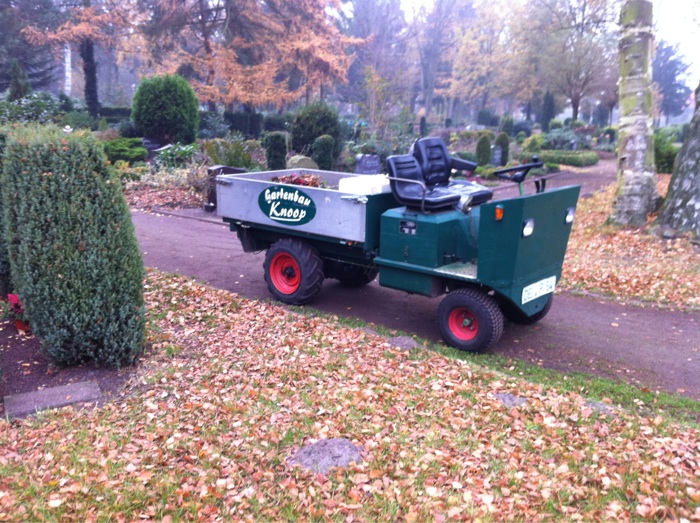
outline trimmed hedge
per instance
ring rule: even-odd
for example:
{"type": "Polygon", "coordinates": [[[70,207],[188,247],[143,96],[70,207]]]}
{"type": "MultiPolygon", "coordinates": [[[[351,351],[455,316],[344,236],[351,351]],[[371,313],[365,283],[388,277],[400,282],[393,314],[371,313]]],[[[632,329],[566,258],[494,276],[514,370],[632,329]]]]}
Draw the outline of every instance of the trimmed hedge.
{"type": "Polygon", "coordinates": [[[23,300],[27,317],[44,350],[53,361],[61,365],[89,362],[102,366],[116,367],[133,362],[142,349],[145,321],[143,290],[144,269],[126,201],[119,181],[108,167],[101,146],[90,133],[77,132],[66,135],[54,126],[45,128],[25,127],[11,131],[7,140],[1,184],[5,218],[4,224],[14,290],[23,300]]]}
{"type": "MultiPolygon", "coordinates": [[[[3,224],[4,208],[2,199],[0,196],[0,292],[3,297],[11,291],[10,265],[5,235],[1,232],[5,229],[3,224]]],[[[0,127],[0,192],[2,185],[3,156],[7,138],[9,132],[9,128],[0,127]]]]}
{"type": "Polygon", "coordinates": [[[334,157],[335,139],[329,135],[322,135],[315,139],[312,145],[312,158],[318,165],[321,170],[332,170],[334,165],[334,157]]]}
{"type": "Polygon", "coordinates": [[[584,167],[597,164],[599,160],[597,153],[593,151],[575,151],[553,150],[542,150],[539,154],[540,160],[546,163],[552,163],[580,167],[584,167]]]}
{"type": "Polygon", "coordinates": [[[287,141],[285,132],[275,131],[269,133],[264,136],[262,144],[265,149],[266,162],[268,170],[282,170],[286,168],[287,141]]]}
{"type": "Polygon", "coordinates": [[[314,140],[320,136],[325,135],[329,135],[335,140],[334,155],[334,160],[339,157],[343,145],[342,141],[340,120],[337,112],[329,106],[321,102],[316,102],[309,105],[302,107],[296,115],[292,124],[291,137],[291,144],[294,151],[301,154],[311,154],[314,140]]]}
{"type": "Polygon", "coordinates": [[[188,144],[194,142],[199,123],[199,103],[193,90],[186,80],[179,76],[166,75],[142,80],[133,98],[132,118],[135,124],[144,134],[148,138],[155,140],[160,143],[184,143],[188,144]]]}
{"type": "Polygon", "coordinates": [[[487,135],[482,135],[477,142],[476,151],[477,162],[479,166],[484,166],[490,164],[491,152],[491,141],[487,135]]]}

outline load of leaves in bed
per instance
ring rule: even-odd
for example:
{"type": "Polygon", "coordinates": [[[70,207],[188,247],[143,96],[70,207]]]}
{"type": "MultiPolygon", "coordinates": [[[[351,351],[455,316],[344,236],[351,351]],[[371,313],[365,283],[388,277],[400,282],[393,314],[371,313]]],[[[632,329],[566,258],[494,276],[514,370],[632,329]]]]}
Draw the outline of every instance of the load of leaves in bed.
{"type": "Polygon", "coordinates": [[[582,397],[505,376],[426,350],[400,351],[378,336],[338,325],[333,318],[307,318],[268,303],[244,300],[183,278],[152,273],[146,284],[151,346],[123,400],[95,410],[61,410],[24,421],[0,422],[0,521],[290,521],[555,521],[700,520],[700,434],[694,429],[625,412],[610,403],[603,409],[582,397]],[[362,449],[363,463],[320,475],[289,464],[286,459],[310,441],[345,437],[362,449]],[[524,403],[512,407],[501,401],[505,394],[519,397],[524,403]]]}

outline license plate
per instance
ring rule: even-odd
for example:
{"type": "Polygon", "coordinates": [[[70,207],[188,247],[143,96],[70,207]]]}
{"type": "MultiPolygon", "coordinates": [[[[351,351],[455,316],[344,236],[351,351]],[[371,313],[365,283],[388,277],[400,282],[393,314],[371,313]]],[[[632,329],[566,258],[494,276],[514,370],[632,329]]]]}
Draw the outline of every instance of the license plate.
{"type": "Polygon", "coordinates": [[[539,281],[525,287],[522,292],[522,298],[521,302],[523,305],[540,297],[553,292],[555,290],[556,278],[557,277],[553,276],[539,281]]]}

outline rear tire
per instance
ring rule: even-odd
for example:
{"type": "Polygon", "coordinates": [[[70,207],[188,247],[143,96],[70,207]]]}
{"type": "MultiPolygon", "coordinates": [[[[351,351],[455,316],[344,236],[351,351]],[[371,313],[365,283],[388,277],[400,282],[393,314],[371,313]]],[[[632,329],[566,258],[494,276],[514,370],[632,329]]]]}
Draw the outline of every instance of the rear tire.
{"type": "Polygon", "coordinates": [[[475,289],[463,288],[451,292],[442,301],[438,307],[437,317],[440,330],[445,341],[450,345],[460,350],[472,352],[482,352],[497,343],[503,334],[503,316],[495,299],[481,291],[475,289]]]}
{"type": "Polygon", "coordinates": [[[296,305],[302,305],[310,302],[320,290],[324,279],[323,263],[315,248],[299,240],[284,238],[274,243],[267,251],[264,264],[264,275],[268,288],[275,299],[287,304],[296,305]]]}
{"type": "Polygon", "coordinates": [[[362,287],[372,282],[376,277],[378,273],[376,269],[354,264],[332,260],[324,260],[324,270],[327,278],[332,278],[337,280],[343,285],[349,287],[362,287]]]}
{"type": "Polygon", "coordinates": [[[547,315],[551,308],[553,300],[553,295],[550,296],[543,308],[532,316],[527,316],[516,306],[509,302],[504,301],[501,305],[501,311],[507,320],[513,323],[521,325],[532,325],[538,322],[547,315]]]}

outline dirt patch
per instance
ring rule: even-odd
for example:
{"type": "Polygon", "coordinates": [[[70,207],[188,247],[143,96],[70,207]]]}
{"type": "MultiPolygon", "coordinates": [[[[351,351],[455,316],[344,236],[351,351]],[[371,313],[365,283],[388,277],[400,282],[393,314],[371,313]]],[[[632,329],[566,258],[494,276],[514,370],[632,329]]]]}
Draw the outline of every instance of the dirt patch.
{"type": "MultiPolygon", "coordinates": [[[[38,338],[32,335],[21,335],[11,321],[2,321],[0,325],[0,398],[9,395],[45,389],[88,380],[96,380],[106,400],[116,396],[121,387],[135,368],[128,368],[119,370],[102,368],[86,365],[60,368],[53,365],[42,350],[38,338]]],[[[0,416],[4,416],[4,405],[0,401],[0,416]]]]}

